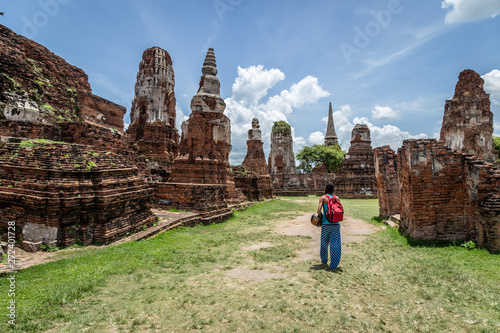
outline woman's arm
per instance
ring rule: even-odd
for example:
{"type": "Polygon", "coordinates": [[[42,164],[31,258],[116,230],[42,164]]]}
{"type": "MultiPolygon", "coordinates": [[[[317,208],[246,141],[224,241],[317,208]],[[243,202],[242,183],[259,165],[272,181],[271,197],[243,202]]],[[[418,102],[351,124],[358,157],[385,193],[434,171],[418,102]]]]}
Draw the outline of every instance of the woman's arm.
{"type": "Polygon", "coordinates": [[[319,201],[318,210],[317,208],[317,213],[318,215],[321,214],[323,206],[323,197],[324,196],[320,197],[319,201]]]}

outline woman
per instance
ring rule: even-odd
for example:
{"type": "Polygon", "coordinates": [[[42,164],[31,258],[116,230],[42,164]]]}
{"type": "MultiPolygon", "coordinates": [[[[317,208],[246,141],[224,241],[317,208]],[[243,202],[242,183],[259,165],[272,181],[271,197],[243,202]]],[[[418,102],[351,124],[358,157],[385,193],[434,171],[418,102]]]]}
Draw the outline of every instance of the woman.
{"type": "Polygon", "coordinates": [[[320,255],[322,263],[326,265],[328,261],[328,244],[330,247],[330,269],[335,270],[340,262],[341,254],[341,245],[340,224],[339,222],[333,223],[329,222],[326,218],[326,213],[329,199],[333,197],[334,183],[328,182],[325,188],[325,193],[319,200],[319,205],[317,211],[317,215],[321,214],[321,210],[323,210],[323,215],[321,229],[321,238],[320,255]]]}

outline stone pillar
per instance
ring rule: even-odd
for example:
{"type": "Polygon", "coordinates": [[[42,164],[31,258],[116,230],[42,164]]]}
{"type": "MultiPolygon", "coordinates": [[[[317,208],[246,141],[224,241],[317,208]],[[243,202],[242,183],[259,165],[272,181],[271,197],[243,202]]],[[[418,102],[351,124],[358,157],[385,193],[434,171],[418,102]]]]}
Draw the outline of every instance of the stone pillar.
{"type": "Polygon", "coordinates": [[[293,140],[291,132],[291,128],[289,124],[283,121],[274,122],[271,135],[271,149],[269,157],[269,174],[295,174],[295,158],[293,150],[293,140]]]}
{"type": "Polygon", "coordinates": [[[455,93],[453,99],[446,101],[440,138],[447,146],[456,151],[473,155],[488,162],[493,162],[497,160],[497,156],[494,150],[492,135],[493,133],[493,115],[490,109],[490,104],[489,95],[483,90],[484,80],[477,73],[472,70],[468,69],[460,73],[458,82],[455,89],[455,93]]]}

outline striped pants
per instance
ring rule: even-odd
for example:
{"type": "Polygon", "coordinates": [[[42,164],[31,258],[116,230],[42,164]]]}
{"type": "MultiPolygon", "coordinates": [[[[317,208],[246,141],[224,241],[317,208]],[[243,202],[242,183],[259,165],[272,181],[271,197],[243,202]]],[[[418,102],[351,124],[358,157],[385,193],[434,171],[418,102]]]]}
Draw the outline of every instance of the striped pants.
{"type": "Polygon", "coordinates": [[[321,260],[323,264],[327,264],[328,260],[328,245],[330,245],[330,259],[331,261],[330,266],[332,270],[336,268],[340,261],[341,255],[341,243],[340,224],[323,224],[321,227],[321,241],[320,254],[321,260]]]}

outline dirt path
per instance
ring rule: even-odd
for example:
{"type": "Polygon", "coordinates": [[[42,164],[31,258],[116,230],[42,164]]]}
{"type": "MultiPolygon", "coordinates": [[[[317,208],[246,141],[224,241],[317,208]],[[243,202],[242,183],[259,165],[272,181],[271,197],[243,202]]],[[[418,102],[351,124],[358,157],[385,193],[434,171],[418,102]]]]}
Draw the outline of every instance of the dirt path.
{"type": "MultiPolygon", "coordinates": [[[[312,238],[309,248],[302,251],[299,257],[302,260],[319,259],[320,238],[321,234],[321,228],[313,226],[310,221],[312,213],[309,213],[291,220],[282,223],[277,227],[278,232],[287,235],[293,235],[308,236],[312,238]]],[[[342,251],[344,253],[349,253],[349,243],[362,241],[367,236],[381,229],[382,228],[370,224],[362,220],[353,218],[348,216],[344,216],[344,220],[341,224],[341,237],[343,246],[342,251]]]]}

